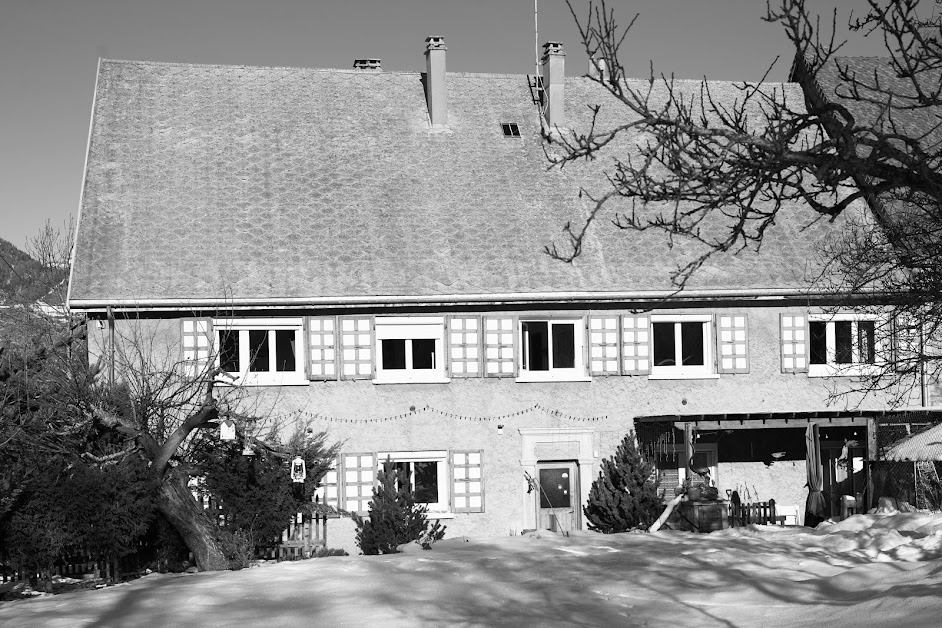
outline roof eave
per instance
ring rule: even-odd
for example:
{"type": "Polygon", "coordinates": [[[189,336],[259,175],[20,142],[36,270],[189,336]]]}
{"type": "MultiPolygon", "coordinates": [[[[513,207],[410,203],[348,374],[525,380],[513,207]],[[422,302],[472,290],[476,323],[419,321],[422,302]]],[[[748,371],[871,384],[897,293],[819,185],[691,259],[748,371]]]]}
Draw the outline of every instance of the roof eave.
{"type": "Polygon", "coordinates": [[[728,300],[772,303],[797,299],[813,301],[828,301],[854,299],[864,301],[876,301],[891,295],[875,291],[858,294],[839,294],[832,291],[815,291],[804,288],[777,288],[773,289],[710,289],[654,290],[603,292],[556,292],[404,295],[329,296],[317,297],[150,299],[69,299],[69,309],[79,312],[99,312],[110,308],[121,311],[224,310],[293,309],[311,307],[361,308],[397,308],[413,306],[449,306],[570,305],[574,304],[597,305],[621,303],[646,303],[668,301],[674,304],[707,301],[728,300]]]}

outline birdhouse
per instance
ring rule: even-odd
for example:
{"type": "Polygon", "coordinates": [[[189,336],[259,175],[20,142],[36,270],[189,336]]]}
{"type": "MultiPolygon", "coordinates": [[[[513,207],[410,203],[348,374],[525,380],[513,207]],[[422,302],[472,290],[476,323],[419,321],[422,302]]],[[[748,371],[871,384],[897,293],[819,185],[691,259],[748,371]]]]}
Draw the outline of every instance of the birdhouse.
{"type": "Polygon", "coordinates": [[[220,440],[225,441],[232,441],[236,439],[236,426],[235,422],[228,418],[220,423],[220,440]]]}
{"type": "Polygon", "coordinates": [[[294,483],[303,483],[306,478],[306,468],[305,461],[298,455],[291,463],[291,478],[294,483]]]}

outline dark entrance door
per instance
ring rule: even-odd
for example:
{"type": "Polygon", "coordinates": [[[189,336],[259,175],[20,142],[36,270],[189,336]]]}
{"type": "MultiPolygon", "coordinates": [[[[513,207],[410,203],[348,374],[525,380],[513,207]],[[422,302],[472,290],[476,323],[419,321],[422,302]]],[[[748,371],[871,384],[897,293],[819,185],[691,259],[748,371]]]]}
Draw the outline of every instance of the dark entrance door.
{"type": "Polygon", "coordinates": [[[538,463],[537,468],[538,480],[540,489],[537,498],[538,522],[539,528],[565,532],[580,528],[581,519],[580,506],[578,467],[577,462],[554,462],[538,463]]]}

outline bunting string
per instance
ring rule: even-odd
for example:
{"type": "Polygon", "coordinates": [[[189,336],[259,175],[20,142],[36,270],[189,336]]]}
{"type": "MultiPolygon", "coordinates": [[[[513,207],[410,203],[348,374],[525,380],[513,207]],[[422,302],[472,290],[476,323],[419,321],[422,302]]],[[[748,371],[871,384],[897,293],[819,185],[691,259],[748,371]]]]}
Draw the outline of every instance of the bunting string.
{"type": "Polygon", "coordinates": [[[359,419],[338,418],[317,412],[311,412],[300,410],[275,417],[277,419],[302,419],[315,422],[324,422],[348,424],[360,424],[381,423],[406,419],[422,414],[436,414],[445,418],[473,422],[498,422],[531,413],[541,411],[554,418],[573,422],[588,423],[606,421],[610,416],[604,415],[593,417],[580,417],[549,408],[538,403],[519,411],[493,416],[482,416],[464,415],[440,410],[427,405],[399,414],[373,418],[359,419]]]}

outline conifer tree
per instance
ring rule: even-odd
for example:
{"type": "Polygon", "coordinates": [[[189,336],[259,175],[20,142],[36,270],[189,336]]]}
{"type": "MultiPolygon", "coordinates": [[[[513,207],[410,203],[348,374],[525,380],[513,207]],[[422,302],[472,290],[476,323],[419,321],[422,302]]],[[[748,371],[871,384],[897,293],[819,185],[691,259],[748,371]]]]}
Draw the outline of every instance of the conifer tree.
{"type": "Polygon", "coordinates": [[[363,554],[370,555],[396,553],[399,545],[413,541],[419,541],[425,548],[444,537],[445,529],[437,520],[431,527],[427,517],[427,508],[420,504],[416,504],[413,493],[407,483],[402,482],[397,489],[397,471],[391,461],[387,460],[378,474],[378,485],[374,488],[367,518],[353,515],[357,528],[356,541],[363,554]]]}
{"type": "Polygon", "coordinates": [[[647,527],[657,519],[662,507],[656,492],[657,484],[652,478],[655,465],[642,457],[635,444],[635,436],[633,430],[623,440],[612,457],[603,461],[599,476],[593,483],[589,493],[588,503],[583,509],[590,529],[606,533],[622,532],[641,527],[647,527]]]}

